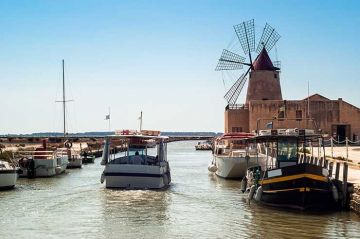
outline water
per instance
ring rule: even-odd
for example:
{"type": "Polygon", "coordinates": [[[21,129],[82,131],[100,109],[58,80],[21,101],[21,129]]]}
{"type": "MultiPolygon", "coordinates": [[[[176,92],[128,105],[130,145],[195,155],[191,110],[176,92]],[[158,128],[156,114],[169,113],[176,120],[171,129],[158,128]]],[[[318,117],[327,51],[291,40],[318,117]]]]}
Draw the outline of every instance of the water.
{"type": "Polygon", "coordinates": [[[254,238],[281,238],[308,237],[337,238],[344,237],[353,238],[360,237],[360,217],[352,212],[343,212],[319,214],[302,213],[297,211],[280,211],[255,204],[247,205],[246,196],[239,191],[240,182],[221,179],[208,173],[207,166],[211,158],[211,151],[194,151],[195,141],[170,143],[168,147],[168,157],[172,170],[172,184],[169,189],[161,191],[151,191],[141,190],[133,191],[107,190],[100,182],[100,178],[103,168],[100,164],[100,159],[96,160],[95,164],[84,165],[82,169],[68,170],[67,174],[52,178],[32,179],[20,179],[15,190],[0,192],[0,238],[113,238],[254,238]]]}

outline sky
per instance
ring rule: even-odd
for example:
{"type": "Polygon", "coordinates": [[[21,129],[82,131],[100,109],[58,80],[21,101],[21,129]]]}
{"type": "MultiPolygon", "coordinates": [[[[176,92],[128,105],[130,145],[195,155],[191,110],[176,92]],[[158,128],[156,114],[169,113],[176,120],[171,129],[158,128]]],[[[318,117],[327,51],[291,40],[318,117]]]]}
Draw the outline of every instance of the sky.
{"type": "MultiPolygon", "coordinates": [[[[62,82],[61,60],[65,59],[65,72],[67,99],[72,101],[68,103],[67,118],[69,132],[105,131],[109,129],[105,116],[111,108],[111,129],[139,129],[139,112],[143,111],[143,128],[164,131],[209,131],[222,132],[224,128],[224,109],[226,102],[223,97],[232,81],[223,81],[222,74],[214,70],[221,52],[234,38],[233,26],[247,20],[254,19],[258,40],[265,23],[269,23],[281,36],[275,48],[269,53],[271,58],[281,60],[281,80],[283,99],[302,99],[307,97],[307,86],[309,81],[310,94],[319,93],[331,99],[341,98],[360,108],[360,50],[359,46],[360,32],[360,1],[258,1],[228,0],[224,1],[178,0],[151,1],[147,0],[97,1],[52,1],[7,1],[0,1],[0,134],[62,131],[62,106],[56,100],[61,100],[62,82]]],[[[239,103],[245,98],[246,90],[242,91],[239,103]]],[[[245,55],[239,49],[238,54],[245,55]]]]}

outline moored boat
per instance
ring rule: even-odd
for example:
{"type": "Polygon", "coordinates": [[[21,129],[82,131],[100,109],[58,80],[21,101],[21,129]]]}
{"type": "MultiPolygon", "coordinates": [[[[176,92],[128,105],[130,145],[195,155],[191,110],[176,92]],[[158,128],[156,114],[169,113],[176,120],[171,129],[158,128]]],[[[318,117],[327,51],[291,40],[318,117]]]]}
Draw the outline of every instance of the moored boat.
{"type": "Polygon", "coordinates": [[[89,153],[86,151],[84,151],[80,154],[82,159],[82,164],[90,164],[94,163],[95,159],[95,155],[91,154],[93,153],[89,153]]]}
{"type": "Polygon", "coordinates": [[[71,148],[70,147],[68,154],[69,160],[69,164],[68,162],[67,168],[71,169],[78,168],[82,168],[83,160],[80,154],[80,153],[75,150],[71,148]]]}
{"type": "Polygon", "coordinates": [[[256,145],[247,143],[245,140],[255,136],[254,134],[248,133],[228,133],[224,134],[215,140],[215,144],[212,163],[208,167],[209,171],[213,172],[217,175],[224,178],[243,178],[246,174],[248,168],[261,164],[265,160],[256,154],[257,150],[256,145]]]}
{"type": "Polygon", "coordinates": [[[252,139],[255,142],[262,145],[265,150],[261,153],[267,157],[267,162],[266,167],[254,174],[247,179],[255,184],[248,183],[250,194],[248,196],[263,204],[272,206],[304,210],[317,210],[338,208],[340,206],[338,189],[329,174],[329,170],[321,164],[313,162],[313,160],[303,160],[308,158],[306,147],[310,145],[314,146],[323,147],[324,154],[321,159],[325,159],[325,149],[322,144],[322,136],[310,130],[287,129],[289,130],[268,130],[268,134],[265,131],[252,139]]]}
{"type": "Polygon", "coordinates": [[[34,150],[24,151],[20,151],[16,153],[18,158],[18,162],[21,170],[20,177],[26,177],[30,178],[41,177],[49,177],[57,175],[65,172],[68,162],[68,148],[58,148],[56,149],[48,148],[45,141],[43,141],[43,146],[39,147],[34,150]]]}
{"type": "Polygon", "coordinates": [[[0,190],[4,190],[11,189],[15,187],[18,176],[18,169],[14,166],[12,166],[9,162],[1,160],[0,161],[0,190]]]}
{"type": "Polygon", "coordinates": [[[206,141],[204,142],[199,142],[197,143],[199,144],[195,145],[195,149],[198,150],[212,150],[213,148],[212,142],[210,141],[206,141]]]}
{"type": "Polygon", "coordinates": [[[165,141],[167,137],[159,136],[160,132],[152,130],[150,135],[148,130],[146,135],[142,132],[134,132],[111,136],[106,137],[103,154],[102,165],[106,165],[101,178],[101,182],[106,182],[106,188],[142,189],[160,189],[169,186],[171,181],[170,168],[167,159],[167,145],[165,141]],[[116,155],[111,156],[109,151],[111,142],[111,140],[116,138],[125,141],[127,149],[120,157],[116,155]],[[152,148],[155,142],[157,148],[152,148]]]}

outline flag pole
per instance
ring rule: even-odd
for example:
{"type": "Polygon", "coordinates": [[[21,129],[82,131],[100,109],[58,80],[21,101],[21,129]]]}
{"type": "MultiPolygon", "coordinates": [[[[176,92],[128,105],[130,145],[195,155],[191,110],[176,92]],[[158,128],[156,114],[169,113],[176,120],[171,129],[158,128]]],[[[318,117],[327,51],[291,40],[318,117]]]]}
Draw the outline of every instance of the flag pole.
{"type": "Polygon", "coordinates": [[[110,133],[111,129],[111,121],[110,123],[111,119],[110,112],[110,106],[108,109],[108,114],[109,112],[108,116],[109,114],[108,125],[108,130],[110,133]]]}

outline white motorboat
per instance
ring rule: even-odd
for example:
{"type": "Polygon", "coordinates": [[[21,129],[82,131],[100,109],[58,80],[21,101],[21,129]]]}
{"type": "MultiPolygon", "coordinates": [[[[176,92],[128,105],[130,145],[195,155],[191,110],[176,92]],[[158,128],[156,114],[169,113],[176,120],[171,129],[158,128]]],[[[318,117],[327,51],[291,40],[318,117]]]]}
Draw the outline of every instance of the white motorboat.
{"type": "Polygon", "coordinates": [[[257,152],[257,148],[256,144],[251,144],[245,143],[245,140],[255,136],[250,133],[227,133],[216,139],[215,144],[214,150],[213,159],[211,163],[208,168],[209,171],[214,173],[219,176],[225,178],[243,178],[246,174],[248,168],[258,165],[262,165],[265,159],[258,156],[257,152]]]}
{"type": "Polygon", "coordinates": [[[146,131],[136,132],[122,131],[120,135],[110,136],[106,137],[103,154],[103,158],[101,164],[106,166],[101,177],[101,182],[106,182],[106,188],[142,189],[159,189],[167,187],[171,181],[171,177],[169,164],[167,160],[167,145],[165,141],[166,137],[159,136],[160,132],[156,131],[146,131]],[[121,139],[121,141],[126,143],[127,149],[121,156],[115,155],[110,155],[110,150],[111,141],[115,139],[121,139]],[[155,141],[156,143],[156,148],[152,148],[155,141]]]}
{"type": "Polygon", "coordinates": [[[68,162],[68,154],[69,148],[59,148],[55,150],[48,149],[45,142],[43,142],[43,146],[39,147],[32,151],[21,151],[17,152],[19,159],[19,164],[21,171],[20,177],[26,177],[30,178],[39,177],[49,177],[60,174],[65,172],[68,162]]]}
{"type": "Polygon", "coordinates": [[[69,161],[69,165],[68,163],[67,168],[82,168],[83,160],[79,152],[75,151],[74,149],[70,149],[69,161]]]}
{"type": "Polygon", "coordinates": [[[15,187],[18,176],[18,171],[16,167],[9,164],[11,163],[4,161],[0,160],[0,190],[2,190],[11,189],[15,187]]]}

